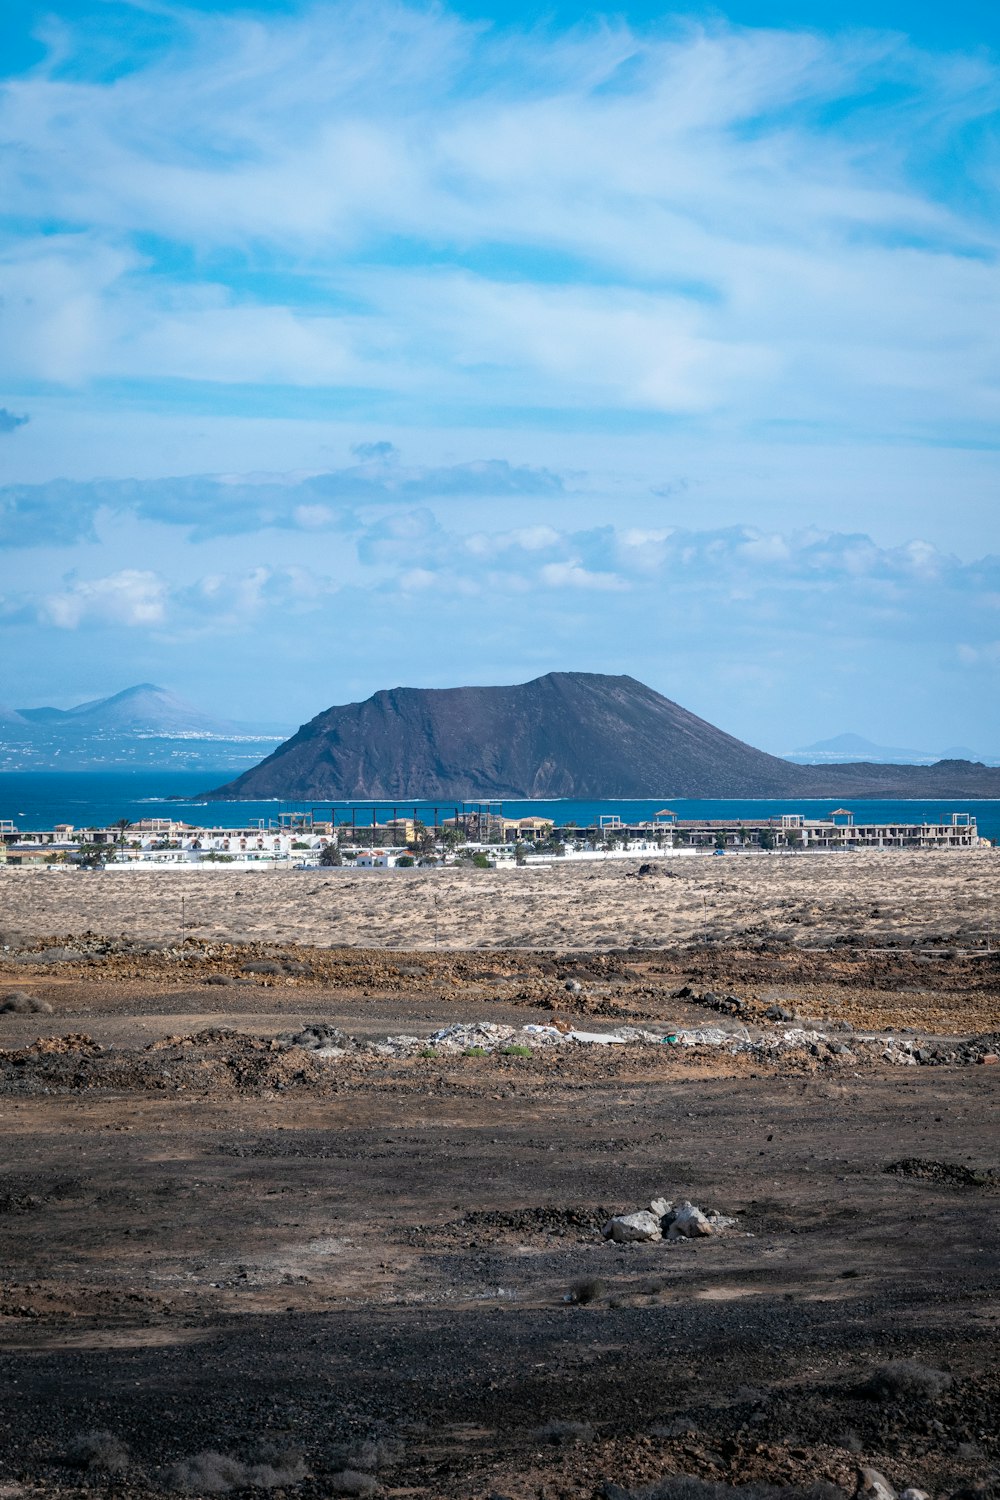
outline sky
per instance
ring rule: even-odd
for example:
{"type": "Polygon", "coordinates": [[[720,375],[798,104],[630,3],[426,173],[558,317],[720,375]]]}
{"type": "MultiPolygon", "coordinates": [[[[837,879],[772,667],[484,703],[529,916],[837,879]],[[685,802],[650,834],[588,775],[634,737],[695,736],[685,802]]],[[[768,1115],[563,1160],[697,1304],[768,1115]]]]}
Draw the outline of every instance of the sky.
{"type": "Polygon", "coordinates": [[[21,0],[0,23],[0,704],[66,706],[152,680],[227,718],[291,724],[384,687],[518,682],[554,669],[628,673],[738,736],[780,754],[849,730],[890,745],[1000,753],[1000,278],[1000,6],[871,0],[745,0],[673,10],[645,2],[615,10],[479,0],[453,4],[87,0],[41,5],[21,0]]]}

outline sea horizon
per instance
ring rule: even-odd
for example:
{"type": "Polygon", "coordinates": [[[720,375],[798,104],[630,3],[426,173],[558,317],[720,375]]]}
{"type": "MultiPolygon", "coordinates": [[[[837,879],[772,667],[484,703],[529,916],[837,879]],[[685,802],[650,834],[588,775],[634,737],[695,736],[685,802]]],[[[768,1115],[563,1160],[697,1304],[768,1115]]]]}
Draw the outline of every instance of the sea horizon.
{"type": "MultiPolygon", "coordinates": [[[[133,770],[64,772],[48,771],[0,772],[0,819],[10,819],[20,831],[51,830],[59,822],[79,828],[104,826],[120,818],[166,817],[198,826],[235,828],[324,805],[324,798],[282,798],[211,802],[199,796],[216,777],[202,772],[133,770]]],[[[602,814],[618,814],[625,823],[647,821],[666,804],[683,819],[736,818],[795,812],[819,819],[844,802],[844,798],[677,798],[666,792],[652,798],[498,798],[507,816],[551,815],[557,824],[585,826],[596,823],[602,814]]],[[[858,822],[946,822],[952,812],[974,812],[981,836],[1000,840],[1000,799],[956,799],[856,798],[849,799],[858,822]]],[[[368,811],[377,822],[408,809],[448,816],[451,810],[477,798],[328,799],[368,811]]],[[[217,784],[231,774],[227,768],[219,768],[217,784]]]]}

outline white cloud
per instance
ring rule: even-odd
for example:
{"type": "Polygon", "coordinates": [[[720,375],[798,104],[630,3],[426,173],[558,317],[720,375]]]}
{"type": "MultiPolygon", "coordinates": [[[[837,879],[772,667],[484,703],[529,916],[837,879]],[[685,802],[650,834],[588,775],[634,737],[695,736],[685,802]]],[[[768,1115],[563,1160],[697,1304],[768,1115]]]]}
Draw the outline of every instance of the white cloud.
{"type": "Polygon", "coordinates": [[[588,570],[582,566],[578,560],[547,564],[540,569],[541,582],[548,587],[583,589],[611,592],[620,592],[628,589],[629,585],[627,581],[612,573],[588,570]]]}
{"type": "Polygon", "coordinates": [[[41,601],[40,614],[45,622],[63,629],[75,629],[83,624],[122,625],[128,627],[149,627],[161,624],[166,617],[167,585],[164,579],[152,571],[125,569],[114,574],[91,580],[72,581],[63,592],[48,595],[41,601]]]}
{"type": "Polygon", "coordinates": [[[593,407],[927,435],[993,423],[1000,411],[994,373],[1000,294],[994,268],[998,245],[988,117],[1000,98],[1000,72],[985,58],[931,58],[896,37],[690,26],[649,34],[619,24],[498,36],[439,11],[373,2],[315,7],[262,19],[174,9],[172,43],[127,65],[115,40],[115,68],[100,69],[101,38],[82,38],[66,24],[49,64],[0,88],[1,194],[16,223],[71,226],[24,240],[14,231],[0,270],[0,374],[70,383],[102,378],[349,387],[449,410],[593,407]]]}

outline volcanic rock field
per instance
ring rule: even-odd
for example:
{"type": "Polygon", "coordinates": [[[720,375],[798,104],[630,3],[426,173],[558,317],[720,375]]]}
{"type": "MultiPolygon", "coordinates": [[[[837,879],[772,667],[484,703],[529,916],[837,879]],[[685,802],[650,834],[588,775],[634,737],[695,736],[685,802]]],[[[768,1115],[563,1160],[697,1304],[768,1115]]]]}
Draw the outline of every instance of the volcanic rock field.
{"type": "Polygon", "coordinates": [[[909,1489],[952,1500],[994,1500],[1000,1476],[1000,1151],[1000,952],[992,930],[1000,864],[989,852],[680,858],[640,877],[638,861],[504,871],[0,874],[0,1497],[229,1495],[466,1497],[745,1500],[889,1500],[909,1489]],[[639,1223],[641,1238],[609,1229],[614,1220],[639,1223]]]}

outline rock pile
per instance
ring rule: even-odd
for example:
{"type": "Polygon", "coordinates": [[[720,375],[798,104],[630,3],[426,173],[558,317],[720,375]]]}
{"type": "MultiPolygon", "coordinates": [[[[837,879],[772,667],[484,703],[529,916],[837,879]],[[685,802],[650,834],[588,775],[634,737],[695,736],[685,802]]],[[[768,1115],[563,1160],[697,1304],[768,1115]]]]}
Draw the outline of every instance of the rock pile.
{"type": "Polygon", "coordinates": [[[676,1241],[683,1239],[693,1239],[721,1234],[737,1227],[737,1220],[714,1211],[705,1212],[688,1200],[675,1202],[661,1197],[653,1199],[647,1209],[611,1217],[603,1227],[602,1234],[604,1238],[620,1244],[653,1242],[661,1240],[676,1241]]]}

